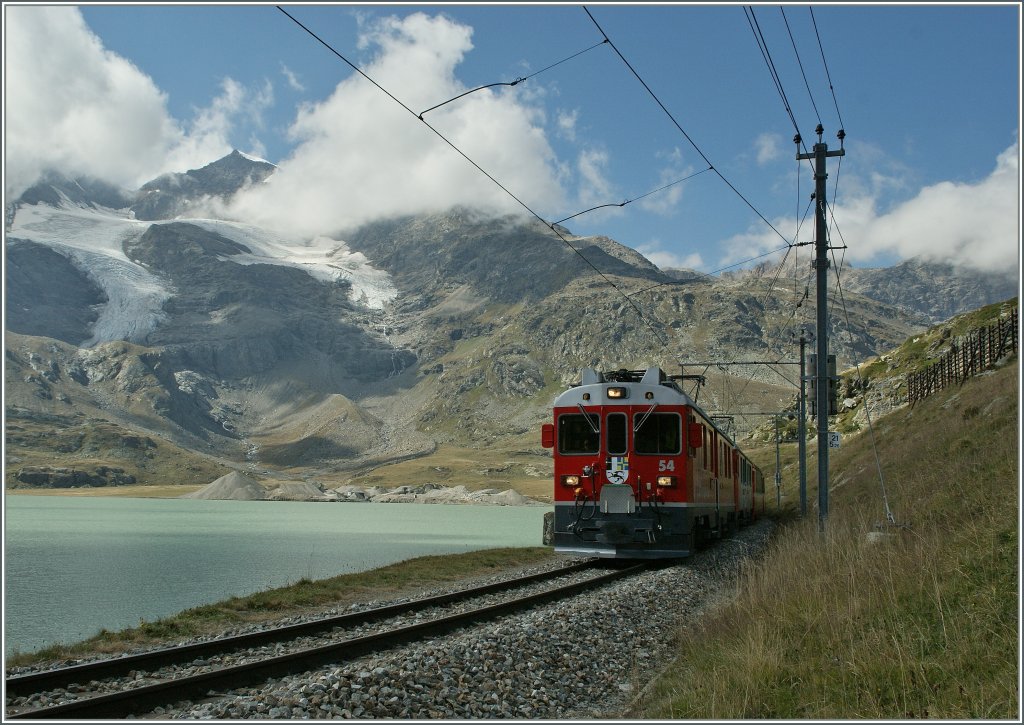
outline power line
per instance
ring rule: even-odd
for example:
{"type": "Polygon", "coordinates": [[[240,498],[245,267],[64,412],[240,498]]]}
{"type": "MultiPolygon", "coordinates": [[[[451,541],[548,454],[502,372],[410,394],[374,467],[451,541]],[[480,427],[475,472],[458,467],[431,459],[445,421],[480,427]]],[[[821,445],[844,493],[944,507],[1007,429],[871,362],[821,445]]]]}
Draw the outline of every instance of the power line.
{"type": "Polygon", "coordinates": [[[592,211],[603,208],[616,207],[620,208],[664,190],[684,181],[691,179],[713,169],[709,168],[694,173],[636,197],[619,203],[611,203],[599,205],[585,210],[551,223],[551,225],[558,224],[592,211]]]}
{"type": "MultiPolygon", "coordinates": [[[[772,58],[762,31],[754,13],[753,7],[745,7],[744,12],[761,53],[777,91],[783,103],[784,109],[789,117],[795,131],[794,141],[799,144],[803,143],[799,127],[784,89],[779,75],[772,58]]],[[[808,151],[805,144],[804,151],[808,151]]]]}
{"type": "Polygon", "coordinates": [[[809,6],[810,14],[821,54],[822,60],[831,92],[840,124],[840,128],[845,128],[836,98],[835,92],[829,72],[820,36],[814,16],[813,10],[813,6],[809,6]]]}
{"type": "MultiPolygon", "coordinates": [[[[788,249],[794,245],[788,244],[753,257],[737,262],[707,273],[699,270],[688,270],[698,275],[714,280],[714,275],[727,270],[752,262],[788,249]]],[[[634,295],[638,294],[672,284],[676,282],[662,282],[629,294],[634,295]]]]}
{"type": "Polygon", "coordinates": [[[788,33],[792,44],[797,61],[799,67],[813,108],[818,122],[821,125],[821,118],[819,113],[805,72],[802,63],[797,46],[784,11],[784,8],[780,6],[780,10],[788,33]]]}
{"type": "Polygon", "coordinates": [[[795,131],[800,135],[799,128],[784,89],[779,75],[773,61],[765,39],[752,7],[744,7],[745,16],[752,31],[759,49],[765,62],[777,91],[783,102],[784,108],[791,121],[795,131]]]}
{"type": "MultiPolygon", "coordinates": [[[[839,108],[824,52],[823,46],[814,15],[812,6],[809,6],[810,14],[828,83],[840,125],[840,129],[837,135],[842,146],[845,137],[845,126],[839,108]]],[[[840,157],[833,189],[833,199],[829,209],[830,224],[829,231],[830,236],[833,225],[842,240],[842,235],[835,220],[833,209],[838,197],[838,187],[843,157],[840,157]]],[[[843,240],[844,249],[846,247],[845,240],[843,240]]]]}
{"type": "Polygon", "coordinates": [[[589,47],[548,66],[524,77],[520,77],[510,82],[498,82],[484,85],[465,92],[448,100],[436,105],[421,112],[418,116],[422,121],[423,115],[454,101],[483,89],[500,86],[514,86],[581,55],[605,43],[607,41],[601,41],[589,47]]]}

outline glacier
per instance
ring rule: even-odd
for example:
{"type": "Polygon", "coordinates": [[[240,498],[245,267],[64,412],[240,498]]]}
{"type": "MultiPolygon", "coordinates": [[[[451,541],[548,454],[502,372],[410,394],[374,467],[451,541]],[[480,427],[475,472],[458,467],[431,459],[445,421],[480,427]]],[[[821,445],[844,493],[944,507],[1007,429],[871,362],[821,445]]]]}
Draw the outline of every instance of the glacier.
{"type": "Polygon", "coordinates": [[[235,263],[284,265],[301,269],[317,279],[326,281],[347,280],[352,301],[368,308],[380,310],[398,294],[389,274],[375,268],[363,254],[351,251],[343,241],[324,236],[307,239],[238,222],[209,219],[181,218],[163,221],[140,221],[133,218],[130,210],[80,205],[64,197],[59,205],[19,205],[7,229],[7,235],[48,246],[69,258],[106,293],[109,301],[100,308],[91,339],[81,341],[80,347],[89,348],[101,343],[119,340],[141,343],[164,320],[163,305],[176,291],[167,280],[128,258],[123,251],[124,242],[139,239],[152,224],[190,223],[244,245],[252,252],[221,258],[235,263]]]}

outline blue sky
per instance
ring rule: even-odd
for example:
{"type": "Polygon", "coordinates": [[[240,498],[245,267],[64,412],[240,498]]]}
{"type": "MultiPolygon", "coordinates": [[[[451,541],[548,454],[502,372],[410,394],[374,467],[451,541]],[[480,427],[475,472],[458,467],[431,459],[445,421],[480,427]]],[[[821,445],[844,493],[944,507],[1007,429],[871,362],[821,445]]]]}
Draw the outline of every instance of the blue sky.
{"type": "MultiPolygon", "coordinates": [[[[682,134],[607,43],[581,5],[285,5],[288,11],[416,112],[475,86],[513,80],[592,48],[518,85],[480,91],[424,118],[546,220],[555,221],[596,205],[618,203],[694,174],[693,178],[620,208],[590,212],[564,223],[576,234],[604,234],[641,251],[661,266],[687,266],[709,272],[796,241],[810,241],[810,223],[796,233],[813,185],[808,165],[795,162],[794,130],[750,26],[755,17],[807,146],[820,119],[831,149],[842,118],[847,156],[830,162],[829,199],[838,180],[835,214],[849,263],[879,267],[919,253],[994,270],[1017,264],[1019,241],[1020,6],[1016,5],[813,5],[813,19],[808,5],[595,5],[585,7],[684,130],[682,134]],[[708,165],[704,158],[775,227],[777,234],[708,165]],[[825,76],[822,49],[835,92],[835,103],[825,76]]],[[[5,5],[5,103],[25,112],[7,120],[4,193],[14,194],[48,165],[98,175],[130,187],[166,171],[199,167],[236,147],[281,166],[272,199],[266,189],[224,211],[318,235],[336,235],[376,215],[426,210],[459,201],[502,210],[514,202],[399,105],[374,88],[273,5],[93,5],[43,9],[5,5]]]]}

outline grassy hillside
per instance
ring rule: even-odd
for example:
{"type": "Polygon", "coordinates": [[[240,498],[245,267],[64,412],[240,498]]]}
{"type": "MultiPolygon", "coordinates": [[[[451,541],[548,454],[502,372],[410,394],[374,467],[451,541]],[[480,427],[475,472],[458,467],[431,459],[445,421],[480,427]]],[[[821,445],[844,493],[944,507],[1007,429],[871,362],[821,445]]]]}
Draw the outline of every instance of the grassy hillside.
{"type": "Polygon", "coordinates": [[[830,509],[825,534],[818,533],[816,459],[808,459],[810,516],[802,521],[793,512],[798,503],[795,475],[784,475],[783,529],[766,555],[742,574],[734,600],[694,627],[678,632],[678,657],[633,706],[626,717],[697,719],[755,718],[786,719],[1019,718],[1019,612],[1018,362],[968,381],[874,422],[875,435],[847,436],[830,461],[830,509]],[[887,524],[879,468],[896,525],[887,524]]]}

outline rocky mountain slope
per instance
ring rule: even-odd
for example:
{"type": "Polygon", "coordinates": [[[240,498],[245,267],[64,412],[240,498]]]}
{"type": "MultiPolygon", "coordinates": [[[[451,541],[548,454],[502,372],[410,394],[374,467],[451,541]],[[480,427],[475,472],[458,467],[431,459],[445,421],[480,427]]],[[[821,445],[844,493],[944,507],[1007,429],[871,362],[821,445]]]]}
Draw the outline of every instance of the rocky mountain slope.
{"type": "MultiPolygon", "coordinates": [[[[841,284],[844,292],[855,293],[889,305],[917,319],[924,318],[931,324],[939,323],[959,314],[1017,295],[1020,282],[1019,265],[1010,265],[1002,272],[981,272],[947,263],[926,261],[920,258],[912,258],[887,268],[860,268],[844,266],[841,271],[841,284]]],[[[777,265],[765,264],[753,268],[724,274],[729,278],[774,276],[780,271],[777,265]]],[[[807,283],[814,284],[807,267],[792,262],[783,267],[779,276],[790,279],[805,279],[807,283]]]]}
{"type": "MultiPolygon", "coordinates": [[[[560,229],[567,243],[538,221],[484,218],[467,209],[376,222],[336,239],[300,239],[233,221],[188,216],[272,174],[272,165],[234,153],[200,170],[160,178],[133,192],[53,177],[7,208],[7,328],[5,334],[6,485],[83,485],[57,468],[88,474],[88,485],[126,483],[206,483],[234,469],[334,486],[436,482],[480,488],[513,485],[529,496],[545,492],[550,463],[536,436],[551,400],[587,366],[643,368],[653,364],[678,373],[680,363],[797,358],[796,329],[814,316],[801,284],[754,273],[715,278],[693,273],[660,270],[642,256],[606,237],[579,237],[560,229]]],[[[929,320],[847,288],[845,313],[832,315],[832,344],[842,367],[896,345],[929,320]]],[[[777,410],[793,398],[795,373],[783,366],[718,369],[688,368],[709,378],[698,400],[713,412],[777,410]]]]}

